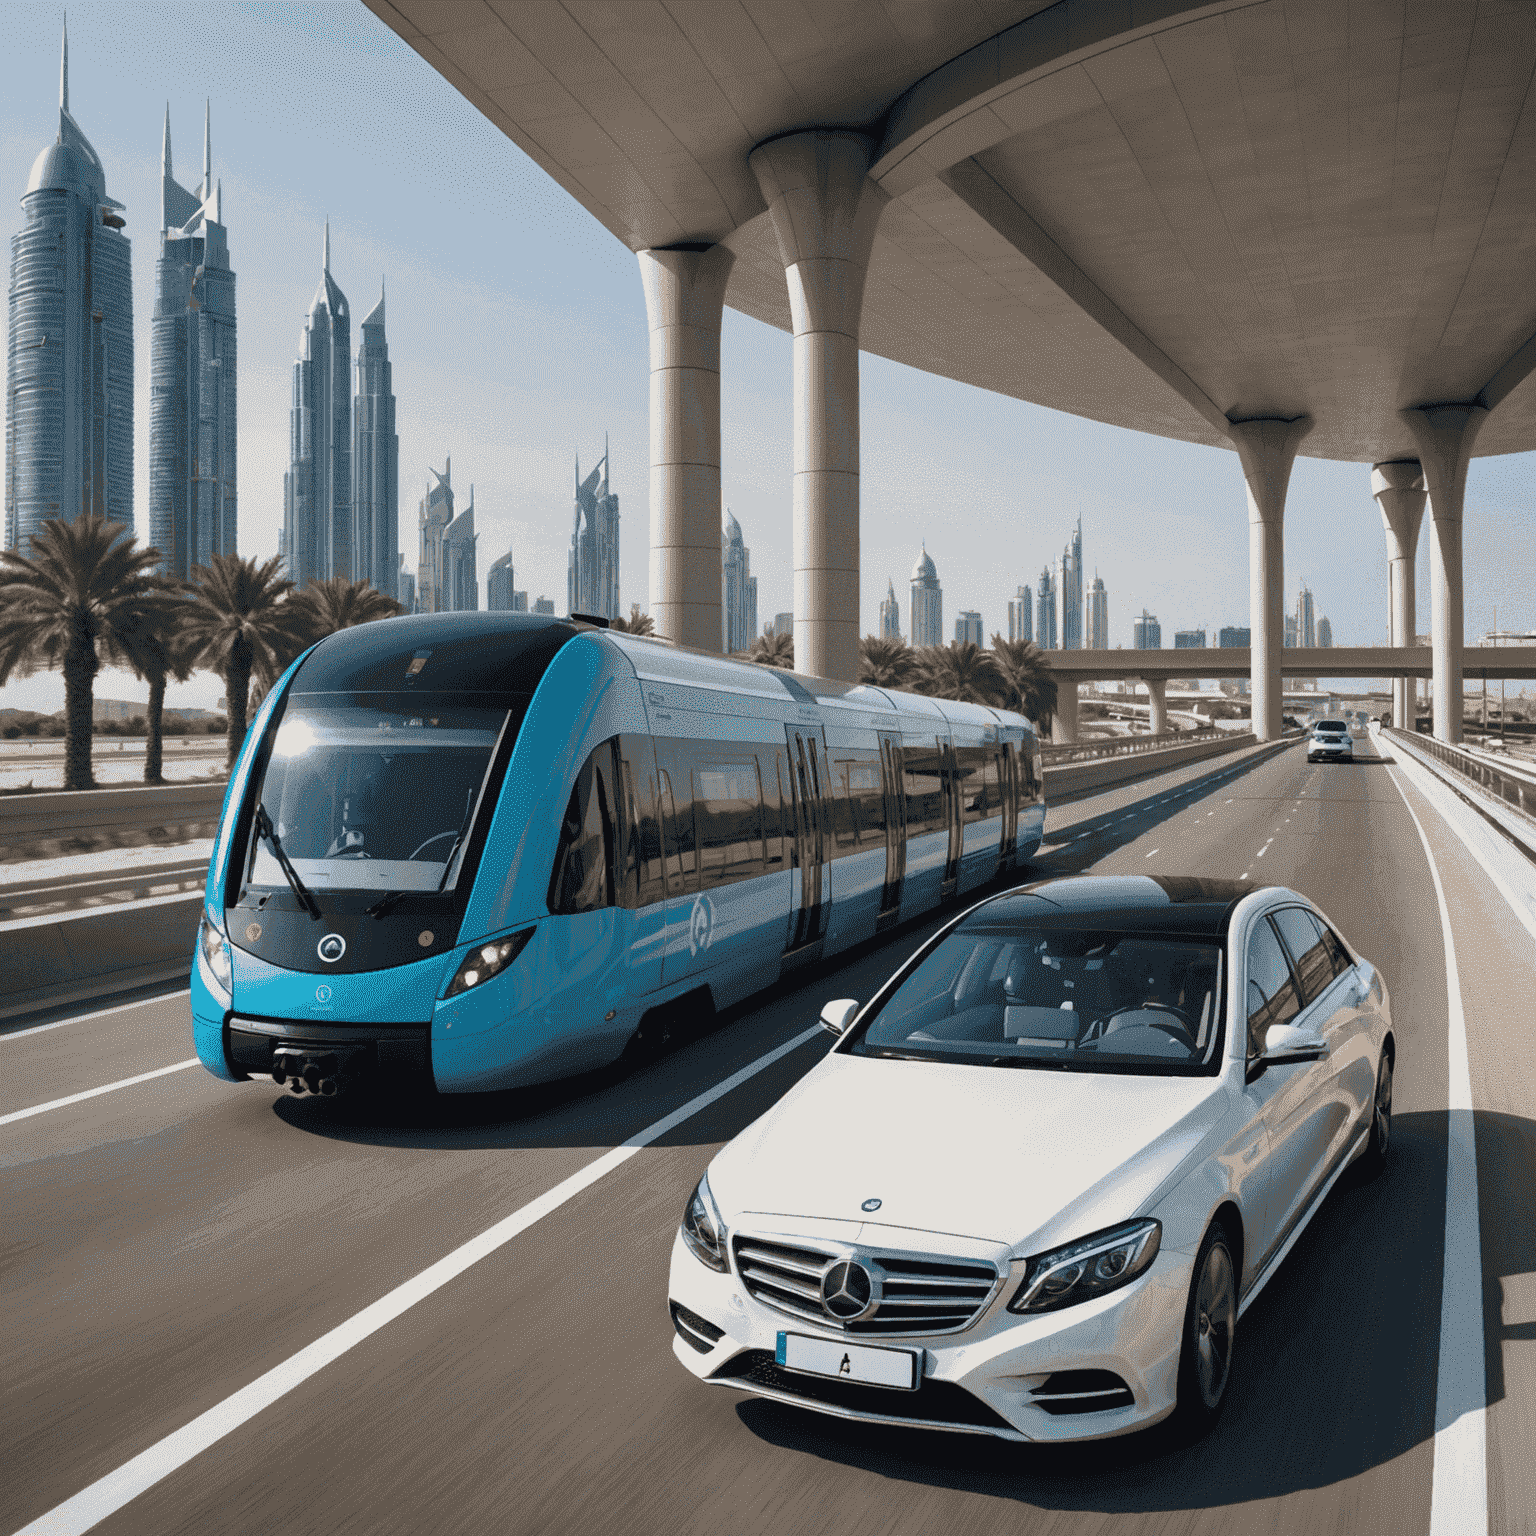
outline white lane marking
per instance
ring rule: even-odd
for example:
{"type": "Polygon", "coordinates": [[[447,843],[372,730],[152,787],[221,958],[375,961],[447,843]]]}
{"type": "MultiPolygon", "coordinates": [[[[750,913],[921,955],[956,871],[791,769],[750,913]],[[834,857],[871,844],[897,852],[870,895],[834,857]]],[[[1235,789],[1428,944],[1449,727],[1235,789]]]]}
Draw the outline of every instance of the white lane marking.
{"type": "Polygon", "coordinates": [[[78,1536],[110,1516],[420,1302],[624,1164],[639,1151],[821,1033],[819,1023],[771,1051],[627,1140],[419,1273],[224,1400],[17,1532],[15,1536],[78,1536]]]}
{"type": "Polygon", "coordinates": [[[1159,849],[1153,849],[1143,857],[1150,858],[1154,856],[1158,853],[1159,849]]]}
{"type": "Polygon", "coordinates": [[[199,1059],[195,1056],[184,1061],[71,1095],[0,1116],[0,1127],[48,1112],[199,1065],[199,1059]]]}
{"type": "Polygon", "coordinates": [[[1258,852],[1256,856],[1258,858],[1264,857],[1265,853],[1274,840],[1273,836],[1258,852]]]}
{"type": "Polygon", "coordinates": [[[190,989],[184,988],[175,991],[116,1005],[112,1007],[56,1021],[51,1023],[0,1034],[0,1043],[46,1032],[70,1025],[104,1017],[130,1009],[189,995],[190,989]]]}
{"type": "Polygon", "coordinates": [[[1444,1258],[1436,1401],[1432,1497],[1429,1536],[1470,1536],[1488,1531],[1485,1344],[1475,1131],[1465,1017],[1448,903],[1425,829],[1391,767],[1389,771],[1418,832],[1430,868],[1442,926],[1447,986],[1448,1034],[1448,1126],[1444,1258]]]}

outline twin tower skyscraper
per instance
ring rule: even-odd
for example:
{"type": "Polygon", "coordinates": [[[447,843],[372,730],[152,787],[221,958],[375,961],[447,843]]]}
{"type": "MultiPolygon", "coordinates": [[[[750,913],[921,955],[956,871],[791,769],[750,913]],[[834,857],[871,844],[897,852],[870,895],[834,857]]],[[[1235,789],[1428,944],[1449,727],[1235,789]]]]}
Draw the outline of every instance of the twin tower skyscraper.
{"type": "Polygon", "coordinates": [[[297,584],[336,577],[366,581],[393,598],[399,586],[398,453],[392,373],[385,333],[385,293],[362,321],[356,364],[357,394],[351,394],[350,312],[347,300],[331,274],[329,223],[324,234],[321,280],[303,328],[299,357],[293,365],[290,423],[290,466],[284,480],[284,521],[280,547],[289,577],[297,584]]]}

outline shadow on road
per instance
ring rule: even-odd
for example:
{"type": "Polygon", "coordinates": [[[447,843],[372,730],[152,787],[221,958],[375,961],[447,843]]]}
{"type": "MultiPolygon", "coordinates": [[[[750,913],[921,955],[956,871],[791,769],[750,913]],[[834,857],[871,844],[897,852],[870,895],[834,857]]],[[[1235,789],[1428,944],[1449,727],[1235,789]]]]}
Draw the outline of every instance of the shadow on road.
{"type": "MultiPolygon", "coordinates": [[[[1197,1444],[1180,1444],[1164,1426],[1115,1440],[1049,1448],[851,1423],[750,1397],[737,1404],[741,1423],[766,1443],[898,1481],[976,1492],[1038,1508],[1115,1513],[1190,1510],[1233,1505],[1331,1485],[1393,1461],[1434,1437],[1443,1254],[1446,1114],[1425,1112],[1395,1117],[1395,1150],[1387,1173],[1371,1184],[1346,1175],[1241,1324],[1232,1394],[1217,1429],[1197,1444]]],[[[1479,1166],[1497,1174],[1501,1219],[1483,1228],[1488,1401],[1503,1397],[1500,1352],[1504,1339],[1531,1337],[1530,1324],[1502,1324],[1503,1279],[1536,1270],[1536,1121],[1482,1112],[1477,1117],[1479,1166]]]]}

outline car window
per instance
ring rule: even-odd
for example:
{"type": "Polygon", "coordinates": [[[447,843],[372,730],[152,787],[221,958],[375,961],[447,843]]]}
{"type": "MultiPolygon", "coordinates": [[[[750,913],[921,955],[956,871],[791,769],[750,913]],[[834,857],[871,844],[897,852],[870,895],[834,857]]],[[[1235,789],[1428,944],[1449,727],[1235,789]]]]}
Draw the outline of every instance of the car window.
{"type": "Polygon", "coordinates": [[[1312,914],[1303,908],[1284,908],[1273,916],[1300,982],[1303,1006],[1309,1005],[1332,983],[1335,974],[1331,956],[1324,944],[1320,927],[1312,914]]]}
{"type": "Polygon", "coordinates": [[[1266,1031],[1274,1025],[1289,1022],[1299,1013],[1301,1005],[1286,957],[1269,922],[1261,919],[1256,925],[1248,945],[1247,972],[1248,1053],[1250,1060],[1263,1052],[1266,1031]]]}
{"type": "Polygon", "coordinates": [[[1328,954],[1333,975],[1336,977],[1352,969],[1354,963],[1347,949],[1339,938],[1327,925],[1319,920],[1323,945],[1328,954]]]}

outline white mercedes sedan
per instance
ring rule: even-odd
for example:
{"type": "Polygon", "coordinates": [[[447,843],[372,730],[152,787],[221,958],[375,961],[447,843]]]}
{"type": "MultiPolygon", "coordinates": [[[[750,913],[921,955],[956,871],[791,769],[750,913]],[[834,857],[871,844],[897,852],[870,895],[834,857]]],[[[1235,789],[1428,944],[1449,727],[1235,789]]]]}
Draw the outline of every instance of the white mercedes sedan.
{"type": "Polygon", "coordinates": [[[926,942],[869,1003],[830,1002],[821,1017],[838,1045],[773,1108],[720,1151],[689,1199],[670,1263],[674,1355],[700,1380],[849,1419],[1048,1441],[1113,1437],[1175,1415],[1193,1435],[1212,1424],[1228,1395],[1239,1321],[1349,1164],[1379,1173],[1388,1155],[1395,1047],[1384,981],[1308,900],[1289,889],[1202,879],[1076,876],[1038,882],[983,901],[926,942]]]}

